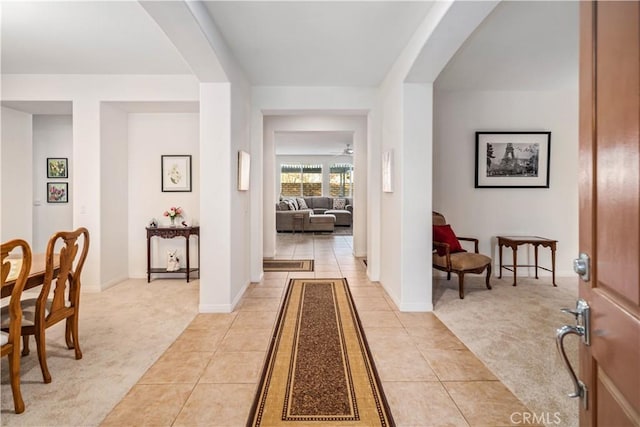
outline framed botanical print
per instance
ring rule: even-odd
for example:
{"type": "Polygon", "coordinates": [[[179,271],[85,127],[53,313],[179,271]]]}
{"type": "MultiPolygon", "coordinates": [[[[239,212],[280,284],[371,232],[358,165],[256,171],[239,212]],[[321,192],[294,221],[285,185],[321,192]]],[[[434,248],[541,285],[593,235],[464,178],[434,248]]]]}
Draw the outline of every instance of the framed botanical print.
{"type": "Polygon", "coordinates": [[[68,158],[47,158],[47,178],[68,178],[68,158]]]}
{"type": "Polygon", "coordinates": [[[191,192],[192,190],[191,177],[191,155],[161,155],[161,180],[162,192],[191,192]]]}

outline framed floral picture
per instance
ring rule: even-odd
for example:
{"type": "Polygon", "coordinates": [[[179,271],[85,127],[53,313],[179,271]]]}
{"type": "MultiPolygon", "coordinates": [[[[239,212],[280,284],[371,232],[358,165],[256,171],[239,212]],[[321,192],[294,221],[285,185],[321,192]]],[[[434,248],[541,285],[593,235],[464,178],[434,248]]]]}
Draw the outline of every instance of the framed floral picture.
{"type": "Polygon", "coordinates": [[[68,203],[68,182],[47,182],[47,203],[68,203]]]}
{"type": "Polygon", "coordinates": [[[68,178],[68,158],[47,158],[47,178],[68,178]]]}
{"type": "Polygon", "coordinates": [[[162,192],[191,192],[192,188],[191,181],[192,177],[191,172],[191,155],[161,155],[161,180],[162,192]]]}

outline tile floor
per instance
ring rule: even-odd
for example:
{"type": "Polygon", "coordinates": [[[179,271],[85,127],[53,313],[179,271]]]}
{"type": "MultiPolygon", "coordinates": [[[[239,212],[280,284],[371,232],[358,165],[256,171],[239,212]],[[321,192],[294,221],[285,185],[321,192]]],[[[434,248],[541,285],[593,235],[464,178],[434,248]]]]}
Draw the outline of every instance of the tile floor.
{"type": "Polygon", "coordinates": [[[278,238],[278,258],[315,259],[315,271],[308,273],[265,273],[263,282],[251,284],[236,311],[230,314],[199,314],[182,334],[147,372],[103,421],[102,426],[148,425],[165,426],[244,426],[247,420],[281,298],[289,277],[347,277],[396,425],[401,426],[495,426],[522,425],[522,417],[511,415],[524,413],[527,409],[458,339],[433,313],[400,313],[378,282],[368,281],[362,260],[352,257],[352,236],[281,234],[278,238]]]}

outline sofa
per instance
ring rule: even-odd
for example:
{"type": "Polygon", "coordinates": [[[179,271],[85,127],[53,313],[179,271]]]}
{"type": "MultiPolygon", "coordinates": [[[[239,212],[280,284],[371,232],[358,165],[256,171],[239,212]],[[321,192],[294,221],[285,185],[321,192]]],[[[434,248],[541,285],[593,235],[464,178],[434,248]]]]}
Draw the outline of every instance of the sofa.
{"type": "Polygon", "coordinates": [[[334,226],[352,226],[352,214],[353,210],[351,198],[337,198],[329,197],[316,196],[296,198],[292,197],[282,200],[276,204],[276,231],[293,231],[302,229],[305,231],[333,231],[334,226]],[[331,218],[335,218],[330,226],[331,218]]]}

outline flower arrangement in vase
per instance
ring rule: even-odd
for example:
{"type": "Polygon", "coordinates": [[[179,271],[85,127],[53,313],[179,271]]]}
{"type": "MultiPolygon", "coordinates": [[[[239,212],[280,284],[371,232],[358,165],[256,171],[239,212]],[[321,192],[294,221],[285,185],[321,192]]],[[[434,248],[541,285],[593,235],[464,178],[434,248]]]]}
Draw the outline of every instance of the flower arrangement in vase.
{"type": "Polygon", "coordinates": [[[169,218],[171,222],[171,227],[175,227],[175,221],[177,217],[181,217],[183,213],[183,209],[180,207],[171,207],[166,211],[162,214],[166,217],[170,217],[169,218]]]}

